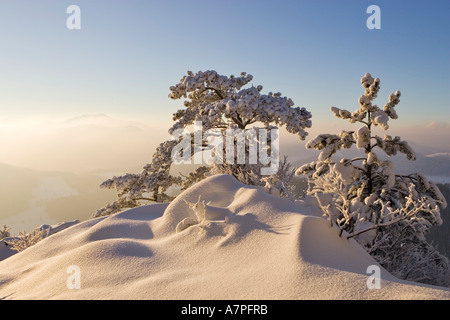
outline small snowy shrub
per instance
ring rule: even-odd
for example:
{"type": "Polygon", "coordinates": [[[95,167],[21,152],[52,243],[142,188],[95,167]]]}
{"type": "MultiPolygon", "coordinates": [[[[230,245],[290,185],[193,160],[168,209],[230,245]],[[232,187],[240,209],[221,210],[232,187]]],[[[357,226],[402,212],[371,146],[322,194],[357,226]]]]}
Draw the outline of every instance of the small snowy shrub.
{"type": "Polygon", "coordinates": [[[20,252],[24,250],[29,247],[34,245],[46,237],[47,237],[49,229],[44,229],[42,230],[38,228],[31,231],[33,232],[28,233],[24,231],[25,232],[20,232],[18,237],[14,237],[14,238],[8,241],[8,244],[12,246],[12,249],[17,251],[20,252]]]}
{"type": "MultiPolygon", "coordinates": [[[[262,94],[262,85],[243,88],[253,80],[252,75],[242,72],[239,77],[219,75],[215,70],[195,73],[188,71],[178,84],[170,87],[169,99],[184,99],[184,108],[177,111],[173,116],[174,124],[168,131],[172,136],[189,127],[201,123],[203,131],[211,130],[224,141],[229,131],[248,130],[257,133],[256,137],[261,138],[261,132],[269,132],[278,126],[284,126],[289,133],[296,134],[303,141],[307,135],[305,129],[311,127],[311,114],[305,108],[295,107],[292,99],[283,96],[279,93],[262,94]]],[[[137,207],[146,202],[158,202],[171,201],[174,197],[167,192],[173,187],[184,189],[212,174],[231,174],[243,183],[262,186],[271,191],[287,198],[292,198],[291,190],[288,186],[294,171],[285,160],[281,162],[279,170],[271,176],[260,174],[267,163],[252,163],[249,159],[250,148],[255,143],[272,155],[272,135],[265,134],[270,141],[265,141],[244,137],[245,163],[235,161],[239,155],[235,151],[231,151],[223,144],[214,150],[214,159],[219,160],[201,166],[186,176],[173,176],[170,171],[175,157],[185,158],[176,149],[186,136],[163,142],[157,149],[150,164],[146,164],[140,174],[128,174],[105,181],[100,188],[115,188],[118,192],[118,199],[94,213],[92,217],[107,215],[129,208],[137,207]]],[[[211,151],[207,137],[202,137],[201,145],[188,145],[190,151],[189,158],[194,157],[197,152],[211,151]]],[[[195,142],[197,133],[195,131],[187,135],[195,142]]]]}
{"type": "Polygon", "coordinates": [[[320,150],[318,160],[304,165],[297,169],[296,174],[308,176],[310,184],[308,193],[315,196],[320,207],[332,225],[337,226],[341,236],[344,232],[347,238],[354,238],[385,268],[400,278],[440,285],[448,285],[448,260],[425,241],[425,235],[433,225],[441,225],[440,209],[446,207],[446,200],[436,186],[419,173],[404,175],[395,174],[393,163],[380,157],[375,150],[383,151],[389,157],[403,152],[409,160],[415,160],[415,154],[407,142],[389,135],[382,137],[374,134],[374,126],[386,131],[389,127],[389,120],[398,118],[395,107],[400,101],[400,91],[390,94],[387,102],[382,109],[371,102],[377,97],[381,81],[367,73],[361,80],[364,93],[359,99],[359,107],[354,113],[332,106],[331,111],[337,117],[362,126],[353,131],[342,130],[339,134],[321,134],[307,143],[305,147],[320,150]],[[353,147],[362,151],[360,157],[335,161],[332,157],[339,150],[353,147]]]}

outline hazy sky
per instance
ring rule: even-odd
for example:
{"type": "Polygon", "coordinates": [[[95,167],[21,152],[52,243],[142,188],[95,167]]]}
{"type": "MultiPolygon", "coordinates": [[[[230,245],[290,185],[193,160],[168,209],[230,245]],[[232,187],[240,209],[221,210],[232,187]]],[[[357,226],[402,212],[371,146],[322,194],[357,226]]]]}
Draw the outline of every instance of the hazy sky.
{"type": "MultiPolygon", "coordinates": [[[[227,75],[246,71],[254,76],[253,85],[264,85],[264,91],[281,92],[312,112],[315,129],[333,122],[337,129],[343,120],[335,120],[329,110],[330,105],[346,108],[352,111],[358,107],[357,101],[362,92],[359,79],[367,72],[381,79],[381,89],[377,103],[383,106],[389,94],[399,89],[402,93],[401,101],[397,109],[400,119],[391,124],[392,128],[410,126],[417,128],[437,128],[450,133],[450,58],[449,22],[450,1],[407,1],[393,0],[287,1],[241,0],[213,1],[85,0],[41,0],[37,1],[0,0],[0,126],[12,126],[17,123],[66,119],[85,114],[105,114],[128,120],[139,120],[150,127],[171,121],[171,114],[182,106],[182,102],[168,100],[169,86],[176,84],[186,72],[212,69],[227,75]],[[81,30],[69,30],[66,26],[67,6],[77,4],[81,10],[81,30]],[[368,5],[377,4],[381,10],[381,30],[369,30],[366,25],[368,5]]],[[[7,132],[3,131],[3,139],[14,139],[7,132]]]]}

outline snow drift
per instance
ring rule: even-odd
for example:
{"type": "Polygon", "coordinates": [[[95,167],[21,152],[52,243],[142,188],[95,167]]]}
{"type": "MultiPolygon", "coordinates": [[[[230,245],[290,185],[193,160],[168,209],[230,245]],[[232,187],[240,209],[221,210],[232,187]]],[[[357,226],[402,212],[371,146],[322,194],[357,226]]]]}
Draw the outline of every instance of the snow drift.
{"type": "Polygon", "coordinates": [[[320,216],[313,205],[295,203],[269,195],[257,188],[244,185],[227,174],[208,178],[188,189],[169,204],[158,204],[141,207],[110,216],[85,221],[48,237],[31,247],[0,262],[0,298],[15,299],[450,299],[450,290],[398,280],[381,268],[381,289],[368,289],[367,280],[370,274],[366,273],[368,267],[377,264],[356,242],[339,237],[337,232],[320,216]],[[74,265],[79,269],[80,289],[70,289],[67,283],[74,265]],[[201,219],[192,204],[199,203],[199,196],[206,207],[201,219]]]}

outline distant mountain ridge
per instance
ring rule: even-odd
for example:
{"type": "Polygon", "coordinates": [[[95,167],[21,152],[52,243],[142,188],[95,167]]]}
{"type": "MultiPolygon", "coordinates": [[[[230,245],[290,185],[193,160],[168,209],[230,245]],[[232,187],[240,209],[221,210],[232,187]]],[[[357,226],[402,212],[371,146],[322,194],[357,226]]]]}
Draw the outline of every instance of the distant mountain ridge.
{"type": "Polygon", "coordinates": [[[141,122],[135,121],[126,120],[115,118],[105,114],[85,114],[83,115],[77,116],[66,120],[62,122],[62,126],[67,127],[76,126],[80,126],[93,125],[98,126],[115,128],[120,127],[135,127],[145,131],[149,130],[149,127],[141,122]]]}

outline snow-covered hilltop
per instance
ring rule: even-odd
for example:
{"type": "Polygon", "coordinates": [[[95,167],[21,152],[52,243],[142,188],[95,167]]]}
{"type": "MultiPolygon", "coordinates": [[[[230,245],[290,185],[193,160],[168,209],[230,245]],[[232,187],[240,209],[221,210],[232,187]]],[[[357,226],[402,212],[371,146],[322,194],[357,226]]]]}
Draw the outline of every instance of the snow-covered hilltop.
{"type": "Polygon", "coordinates": [[[316,207],[307,203],[295,203],[266,194],[258,188],[245,185],[228,175],[217,175],[206,179],[189,188],[169,204],[158,204],[140,207],[117,214],[85,221],[50,236],[35,245],[0,262],[0,297],[8,299],[244,299],[450,299],[450,290],[396,279],[381,267],[381,289],[369,289],[367,283],[371,274],[367,268],[378,264],[355,241],[339,237],[338,232],[320,217],[316,207]],[[199,203],[199,198],[207,205],[201,220],[193,204],[199,203]],[[182,220],[191,222],[184,228],[177,228],[182,220]]]}

